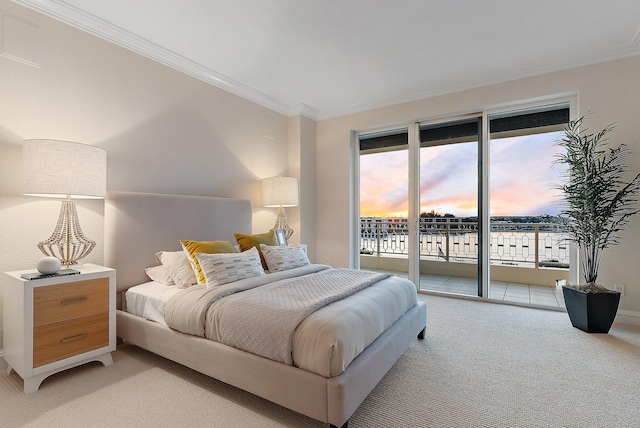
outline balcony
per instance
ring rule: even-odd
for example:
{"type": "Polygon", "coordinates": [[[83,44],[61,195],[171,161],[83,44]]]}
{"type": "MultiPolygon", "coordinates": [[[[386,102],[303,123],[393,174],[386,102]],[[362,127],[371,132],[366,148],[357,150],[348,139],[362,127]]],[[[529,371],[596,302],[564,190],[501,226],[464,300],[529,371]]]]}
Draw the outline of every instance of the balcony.
{"type": "MultiPolygon", "coordinates": [[[[567,281],[569,276],[569,248],[563,241],[564,225],[556,222],[492,222],[490,228],[490,263],[491,283],[489,289],[489,298],[544,306],[563,307],[562,292],[557,285],[567,281]]],[[[419,228],[420,271],[421,275],[420,289],[425,290],[477,296],[478,223],[455,218],[421,218],[419,228]]],[[[408,269],[408,224],[406,218],[361,218],[360,248],[362,268],[406,273],[408,269]]]]}

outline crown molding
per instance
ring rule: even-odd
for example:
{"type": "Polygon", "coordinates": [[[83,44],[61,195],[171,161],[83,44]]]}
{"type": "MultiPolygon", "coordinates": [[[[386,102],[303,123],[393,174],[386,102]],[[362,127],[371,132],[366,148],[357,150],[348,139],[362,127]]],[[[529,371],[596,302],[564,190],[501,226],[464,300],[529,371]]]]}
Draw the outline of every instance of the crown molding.
{"type": "Polygon", "coordinates": [[[640,55],[640,26],[630,41],[610,49],[594,50],[576,58],[564,60],[551,65],[527,67],[504,73],[498,73],[473,80],[438,86],[428,90],[377,99],[371,99],[361,102],[320,111],[304,104],[293,106],[259,92],[215,71],[151,42],[79,9],[62,0],[12,0],[14,2],[53,18],[156,61],[191,76],[286,116],[301,115],[316,121],[338,117],[420,100],[495,84],[617,59],[636,55],[640,55]]]}
{"type": "Polygon", "coordinates": [[[424,91],[376,100],[370,100],[360,103],[323,110],[319,113],[316,120],[323,120],[401,104],[482,87],[559,71],[640,55],[640,25],[634,36],[627,43],[623,43],[613,48],[594,50],[576,58],[570,59],[550,65],[527,67],[505,73],[500,73],[474,80],[470,80],[453,84],[440,86],[424,91]]]}
{"type": "Polygon", "coordinates": [[[319,111],[305,104],[301,104],[296,107],[289,109],[289,116],[297,116],[299,115],[315,121],[319,118],[319,111]]]}
{"type": "Polygon", "coordinates": [[[156,61],[224,90],[282,114],[289,115],[292,107],[280,101],[259,92],[215,71],[144,39],[60,0],[12,0],[16,3],[60,21],[156,61]]]}
{"type": "Polygon", "coordinates": [[[363,112],[379,108],[389,107],[397,105],[464,91],[520,79],[528,78],[540,75],[614,60],[632,56],[640,55],[640,43],[636,42],[636,46],[629,45],[629,49],[620,49],[613,51],[608,51],[601,55],[588,55],[576,61],[556,64],[552,66],[537,67],[521,69],[510,73],[500,73],[488,77],[456,84],[439,86],[432,89],[407,95],[367,101],[362,103],[323,110],[319,113],[316,120],[324,120],[363,112]]]}

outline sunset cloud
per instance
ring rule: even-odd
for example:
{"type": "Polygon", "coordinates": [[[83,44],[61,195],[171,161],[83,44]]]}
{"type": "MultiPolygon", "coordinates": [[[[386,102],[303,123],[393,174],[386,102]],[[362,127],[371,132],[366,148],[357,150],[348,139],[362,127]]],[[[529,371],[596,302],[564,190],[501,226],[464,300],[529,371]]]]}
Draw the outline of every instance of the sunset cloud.
{"type": "MultiPolygon", "coordinates": [[[[559,194],[551,185],[562,181],[560,168],[550,168],[559,148],[554,143],[560,133],[550,133],[494,140],[490,141],[490,207],[492,216],[557,214],[559,194]]],[[[462,217],[477,216],[477,142],[421,148],[420,177],[420,212],[426,212],[433,210],[441,214],[448,213],[462,217]]],[[[408,212],[408,150],[389,152],[360,156],[360,208],[362,217],[406,217],[408,212]]]]}

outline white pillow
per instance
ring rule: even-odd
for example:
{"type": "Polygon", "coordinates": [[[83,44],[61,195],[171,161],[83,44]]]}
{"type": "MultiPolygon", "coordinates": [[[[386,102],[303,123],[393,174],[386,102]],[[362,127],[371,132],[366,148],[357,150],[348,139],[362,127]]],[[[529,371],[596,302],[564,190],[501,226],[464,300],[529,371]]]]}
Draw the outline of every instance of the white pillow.
{"type": "Polygon", "coordinates": [[[255,247],[241,253],[221,253],[217,254],[195,253],[201,268],[204,274],[207,287],[218,286],[243,279],[264,275],[265,273],[263,269],[258,251],[255,247]]]}
{"type": "Polygon", "coordinates": [[[166,252],[168,251],[162,251],[157,253],[156,252],[156,257],[167,269],[171,278],[172,278],[175,284],[181,287],[188,287],[192,285],[197,284],[197,280],[189,263],[186,254],[182,251],[166,252]]]}
{"type": "Polygon", "coordinates": [[[274,272],[287,270],[302,266],[309,265],[310,263],[303,246],[268,246],[260,243],[261,250],[270,272],[274,272]]]}
{"type": "Polygon", "coordinates": [[[151,280],[159,283],[165,285],[169,286],[176,285],[170,274],[169,270],[163,265],[156,265],[158,266],[147,267],[145,270],[146,274],[151,280]]]}

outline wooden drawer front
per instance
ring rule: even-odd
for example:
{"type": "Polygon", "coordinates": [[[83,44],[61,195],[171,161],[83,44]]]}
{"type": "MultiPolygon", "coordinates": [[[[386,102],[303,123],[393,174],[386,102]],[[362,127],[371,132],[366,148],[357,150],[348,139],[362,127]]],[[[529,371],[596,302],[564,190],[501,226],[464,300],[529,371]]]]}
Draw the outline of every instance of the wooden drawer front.
{"type": "Polygon", "coordinates": [[[34,344],[33,368],[109,345],[109,313],[105,313],[77,319],[70,321],[34,328],[33,346],[34,344]]]}
{"type": "Polygon", "coordinates": [[[109,299],[109,281],[107,277],[89,280],[34,288],[34,327],[44,325],[108,311],[109,299]]]}

